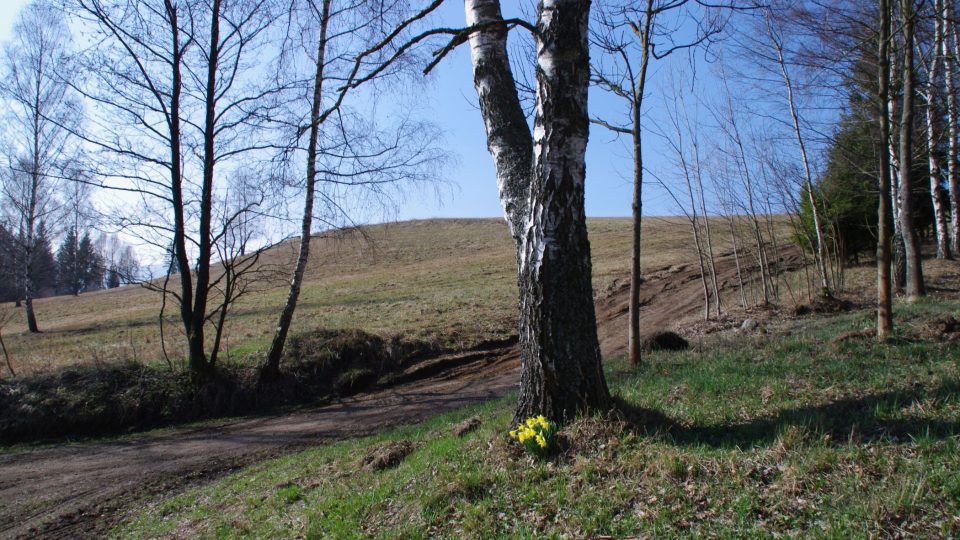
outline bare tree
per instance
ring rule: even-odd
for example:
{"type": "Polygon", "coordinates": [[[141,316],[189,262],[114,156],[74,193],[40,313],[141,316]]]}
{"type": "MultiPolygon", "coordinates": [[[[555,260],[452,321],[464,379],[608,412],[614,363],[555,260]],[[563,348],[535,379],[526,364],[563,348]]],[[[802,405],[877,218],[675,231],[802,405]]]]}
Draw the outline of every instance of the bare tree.
{"type": "Polygon", "coordinates": [[[70,31],[53,7],[37,1],[22,9],[13,31],[13,40],[5,49],[5,72],[0,80],[0,94],[7,105],[6,124],[4,135],[8,163],[3,178],[3,193],[13,214],[11,228],[17,231],[21,266],[22,292],[29,332],[40,332],[32,300],[37,292],[33,272],[38,229],[41,222],[49,220],[57,210],[56,194],[64,162],[72,152],[70,131],[79,129],[81,110],[70,88],[70,82],[74,77],[70,46],[70,31]]]}
{"type": "Polygon", "coordinates": [[[960,117],[958,113],[955,81],[954,77],[960,50],[960,42],[957,38],[956,25],[953,17],[954,9],[953,0],[941,0],[941,9],[940,16],[944,34],[941,40],[941,53],[944,64],[944,92],[946,96],[948,129],[948,188],[950,201],[951,231],[951,253],[960,255],[960,169],[957,164],[960,157],[958,145],[958,124],[960,117]]]}
{"type": "Polygon", "coordinates": [[[922,271],[921,248],[918,233],[914,224],[914,197],[910,172],[913,164],[913,150],[915,77],[914,56],[916,16],[914,8],[914,0],[900,0],[900,11],[902,32],[904,41],[903,48],[903,57],[901,113],[899,147],[900,170],[899,195],[901,220],[900,224],[905,248],[906,262],[906,292],[909,299],[914,300],[925,295],[925,291],[922,271]]]}
{"type": "Polygon", "coordinates": [[[209,305],[211,292],[217,285],[210,269],[218,264],[217,243],[230,235],[238,215],[218,220],[229,205],[216,179],[244,162],[245,168],[275,147],[268,125],[284,90],[268,72],[271,64],[270,27],[277,19],[272,1],[193,0],[177,2],[170,0],[72,0],[72,11],[97,34],[86,60],[92,79],[83,92],[100,114],[96,134],[85,141],[101,150],[101,176],[105,187],[135,198],[140,204],[139,212],[120,211],[118,224],[145,243],[170,252],[179,278],[179,290],[171,292],[177,304],[186,340],[191,372],[204,375],[214,368],[206,353],[205,328],[213,313],[226,313],[209,305]]]}
{"type": "Polygon", "coordinates": [[[600,88],[623,101],[629,114],[627,122],[615,122],[608,119],[592,118],[593,123],[604,127],[616,134],[630,136],[633,161],[633,191],[632,202],[633,234],[631,248],[631,283],[629,301],[628,358],[631,365],[636,366],[641,360],[639,291],[641,279],[642,197],[643,179],[642,136],[642,110],[646,89],[648,68],[651,60],[662,60],[677,51],[688,50],[708,42],[721,31],[723,25],[713,4],[708,4],[695,0],[647,0],[639,3],[609,0],[599,3],[591,34],[591,41],[603,54],[590,70],[592,82],[600,88]],[[696,30],[688,41],[677,40],[678,28],[690,26],[696,30]]]}
{"type": "Polygon", "coordinates": [[[469,37],[475,84],[488,139],[488,147],[495,162],[501,201],[517,248],[520,301],[521,383],[516,419],[542,413],[556,419],[568,419],[583,410],[608,408],[610,399],[601,364],[592,294],[590,252],[584,213],[585,150],[588,136],[587,89],[589,81],[588,40],[589,0],[543,0],[538,6],[535,33],[537,56],[536,82],[537,94],[533,134],[526,122],[507,53],[507,29],[498,0],[465,0],[466,24],[475,29],[469,37]]]}
{"type": "Polygon", "coordinates": [[[770,303],[769,267],[767,259],[766,241],[760,225],[760,218],[755,200],[757,194],[753,176],[751,172],[751,164],[748,158],[745,140],[740,128],[740,122],[727,81],[727,77],[725,73],[721,75],[724,83],[725,93],[721,104],[712,111],[713,115],[717,122],[726,144],[723,153],[731,157],[738,176],[741,181],[746,202],[744,209],[750,221],[759,269],[762,297],[762,302],[765,306],[770,303]]]}
{"type": "Polygon", "coordinates": [[[316,198],[325,211],[322,225],[335,228],[344,221],[354,220],[340,198],[356,196],[360,190],[381,195],[422,181],[433,180],[446,155],[433,146],[438,137],[411,137],[414,132],[426,134],[434,131],[429,124],[402,119],[393,130],[378,129],[376,123],[363,121],[362,114],[351,111],[346,93],[354,93],[363,85],[384,85],[386,80],[394,81],[412,63],[382,71],[379,76],[368,77],[370,71],[390,63],[396,51],[391,41],[400,41],[392,30],[410,25],[422,13],[408,14],[402,5],[385,3],[380,0],[344,3],[327,0],[306,0],[297,15],[299,31],[293,34],[315,36],[315,43],[294,43],[292,48],[301,50],[312,70],[301,102],[310,115],[293,126],[296,132],[287,157],[297,151],[305,152],[304,202],[301,223],[298,255],[288,293],[263,369],[265,376],[278,371],[287,335],[291,326],[308,261],[313,224],[317,217],[316,198]],[[379,14],[379,24],[372,24],[365,14],[372,10],[379,14]],[[362,74],[355,71],[358,59],[371,67],[362,74]],[[306,136],[306,148],[297,147],[302,136],[306,136]],[[343,85],[342,81],[352,79],[363,82],[343,85]],[[309,45],[315,46],[314,52],[307,50],[309,45]]]}
{"type": "Polygon", "coordinates": [[[664,103],[672,132],[660,134],[673,152],[674,156],[672,167],[682,175],[689,203],[689,209],[674,192],[666,182],[659,180],[661,187],[667,192],[690,223],[700,274],[704,300],[704,320],[710,319],[711,306],[715,306],[717,316],[720,316],[721,307],[709,225],[709,218],[706,208],[706,198],[703,191],[702,170],[700,158],[698,131],[692,124],[681,84],[674,81],[669,103],[665,92],[664,103]],[[690,151],[686,143],[688,136],[692,147],[692,156],[688,155],[690,151]],[[711,297],[710,282],[713,286],[711,297]]]}
{"type": "Polygon", "coordinates": [[[786,98],[803,167],[805,178],[804,188],[809,199],[816,241],[815,261],[820,278],[821,294],[827,297],[831,297],[831,290],[826,261],[827,257],[824,232],[817,200],[814,193],[813,180],[810,159],[807,153],[807,146],[801,129],[800,116],[794,94],[794,85],[785,56],[784,40],[782,30],[771,12],[767,10],[764,15],[765,28],[769,41],[775,52],[775,59],[779,67],[786,92],[786,98]]]}

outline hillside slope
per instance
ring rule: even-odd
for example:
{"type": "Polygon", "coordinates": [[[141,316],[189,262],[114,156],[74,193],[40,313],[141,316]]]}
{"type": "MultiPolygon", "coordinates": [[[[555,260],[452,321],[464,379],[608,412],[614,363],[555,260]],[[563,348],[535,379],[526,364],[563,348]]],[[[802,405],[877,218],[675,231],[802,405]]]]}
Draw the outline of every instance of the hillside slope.
{"type": "MultiPolygon", "coordinates": [[[[399,334],[436,343],[442,347],[467,348],[485,340],[502,339],[514,333],[516,294],[514,251],[504,223],[499,218],[415,221],[367,227],[363,231],[317,237],[311,248],[311,258],[292,332],[324,327],[332,329],[355,328],[382,335],[399,334]]],[[[163,357],[159,328],[160,295],[135,286],[119,289],[37,300],[36,307],[43,334],[28,335],[20,317],[3,331],[17,371],[24,374],[84,363],[100,364],[119,360],[160,361],[163,357]]],[[[297,244],[294,240],[274,248],[263,257],[278,272],[241,300],[232,312],[223,344],[225,361],[248,362],[266,347],[286,295],[287,276],[297,244]]],[[[591,219],[589,223],[596,291],[600,291],[628,275],[630,230],[629,219],[591,219]]],[[[690,247],[689,226],[678,218],[647,218],[645,226],[643,267],[654,268],[693,263],[695,257],[690,247]]],[[[165,330],[166,351],[175,363],[183,356],[183,337],[172,306],[167,306],[165,330]]],[[[731,249],[720,241],[717,250],[731,249]]]]}

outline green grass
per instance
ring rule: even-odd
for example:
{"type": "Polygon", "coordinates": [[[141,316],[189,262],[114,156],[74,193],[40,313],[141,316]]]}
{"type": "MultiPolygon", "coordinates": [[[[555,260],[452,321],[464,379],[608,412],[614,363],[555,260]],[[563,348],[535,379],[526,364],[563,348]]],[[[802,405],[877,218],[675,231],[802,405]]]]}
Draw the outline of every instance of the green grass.
{"type": "Polygon", "coordinates": [[[113,531],[119,537],[189,536],[194,537],[422,538],[515,538],[612,536],[737,538],[782,535],[829,538],[892,536],[958,537],[960,526],[960,346],[923,338],[924,322],[944,312],[958,313],[957,303],[932,301],[897,306],[899,338],[886,345],[861,337],[832,344],[833,337],[869,326],[871,315],[858,311],[831,318],[788,320],[757,336],[718,336],[695,344],[689,352],[648,354],[644,368],[628,373],[622,360],[607,362],[611,386],[623,404],[621,417],[585,418],[562,428],[560,455],[549,461],[533,460],[507,438],[512,397],[364,439],[345,441],[262,463],[205,486],[153,502],[113,531]],[[396,467],[378,472],[362,471],[360,461],[373,446],[402,439],[412,440],[417,449],[396,467]],[[473,414],[483,419],[481,427],[460,439],[451,434],[450,425],[473,414]]]}

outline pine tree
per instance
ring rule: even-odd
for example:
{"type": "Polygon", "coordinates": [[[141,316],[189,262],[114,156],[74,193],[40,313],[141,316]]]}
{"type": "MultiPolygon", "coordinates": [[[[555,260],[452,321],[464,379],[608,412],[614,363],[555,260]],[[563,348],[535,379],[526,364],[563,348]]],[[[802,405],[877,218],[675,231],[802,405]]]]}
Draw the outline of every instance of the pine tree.
{"type": "Polygon", "coordinates": [[[45,222],[40,221],[30,263],[30,268],[37,297],[48,296],[55,293],[57,282],[57,267],[45,222]]]}
{"type": "Polygon", "coordinates": [[[57,253],[57,289],[59,294],[71,294],[75,296],[79,294],[82,288],[78,257],[78,239],[75,231],[71,228],[67,232],[57,253]]]}
{"type": "Polygon", "coordinates": [[[79,280],[81,287],[81,291],[90,291],[102,288],[104,273],[104,265],[103,258],[95,247],[89,232],[85,232],[79,243],[77,254],[78,269],[80,269],[79,280]]]}

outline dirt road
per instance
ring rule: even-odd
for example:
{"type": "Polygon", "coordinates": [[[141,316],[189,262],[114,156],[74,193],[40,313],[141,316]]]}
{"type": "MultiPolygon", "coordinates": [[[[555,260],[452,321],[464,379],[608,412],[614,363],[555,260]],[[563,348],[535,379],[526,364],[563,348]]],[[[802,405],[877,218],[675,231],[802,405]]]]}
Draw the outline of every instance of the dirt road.
{"type": "Polygon", "coordinates": [[[232,423],[181,430],[123,440],[69,445],[0,456],[0,537],[30,537],[40,534],[46,537],[71,538],[92,535],[113,523],[130,504],[144,497],[204,481],[252,463],[301,448],[348,437],[370,434],[389,426],[413,423],[436,414],[505,395],[518,384],[519,359],[511,348],[475,353],[472,361],[429,378],[345,399],[341,402],[303,412],[237,421],[232,423]]]}
{"type": "MultiPolygon", "coordinates": [[[[427,378],[360,395],[326,406],[285,415],[245,419],[231,423],[170,431],[128,439],[57,446],[0,456],[0,538],[37,537],[73,538],[94,535],[105,530],[144,497],[179,490],[273,456],[338,439],[374,433],[386,427],[414,423],[436,414],[499,397],[516,388],[519,380],[519,359],[514,347],[452,354],[440,359],[452,367],[427,378]]],[[[646,328],[670,327],[699,313],[703,301],[698,269],[685,265],[651,270],[641,290],[643,323],[646,328]]],[[[617,282],[597,303],[600,343],[605,355],[622,353],[625,343],[627,282],[617,282]]],[[[718,276],[726,289],[732,288],[736,270],[731,256],[717,260],[718,276]]],[[[796,265],[799,258],[795,253],[781,263],[785,268],[796,265]]]]}

